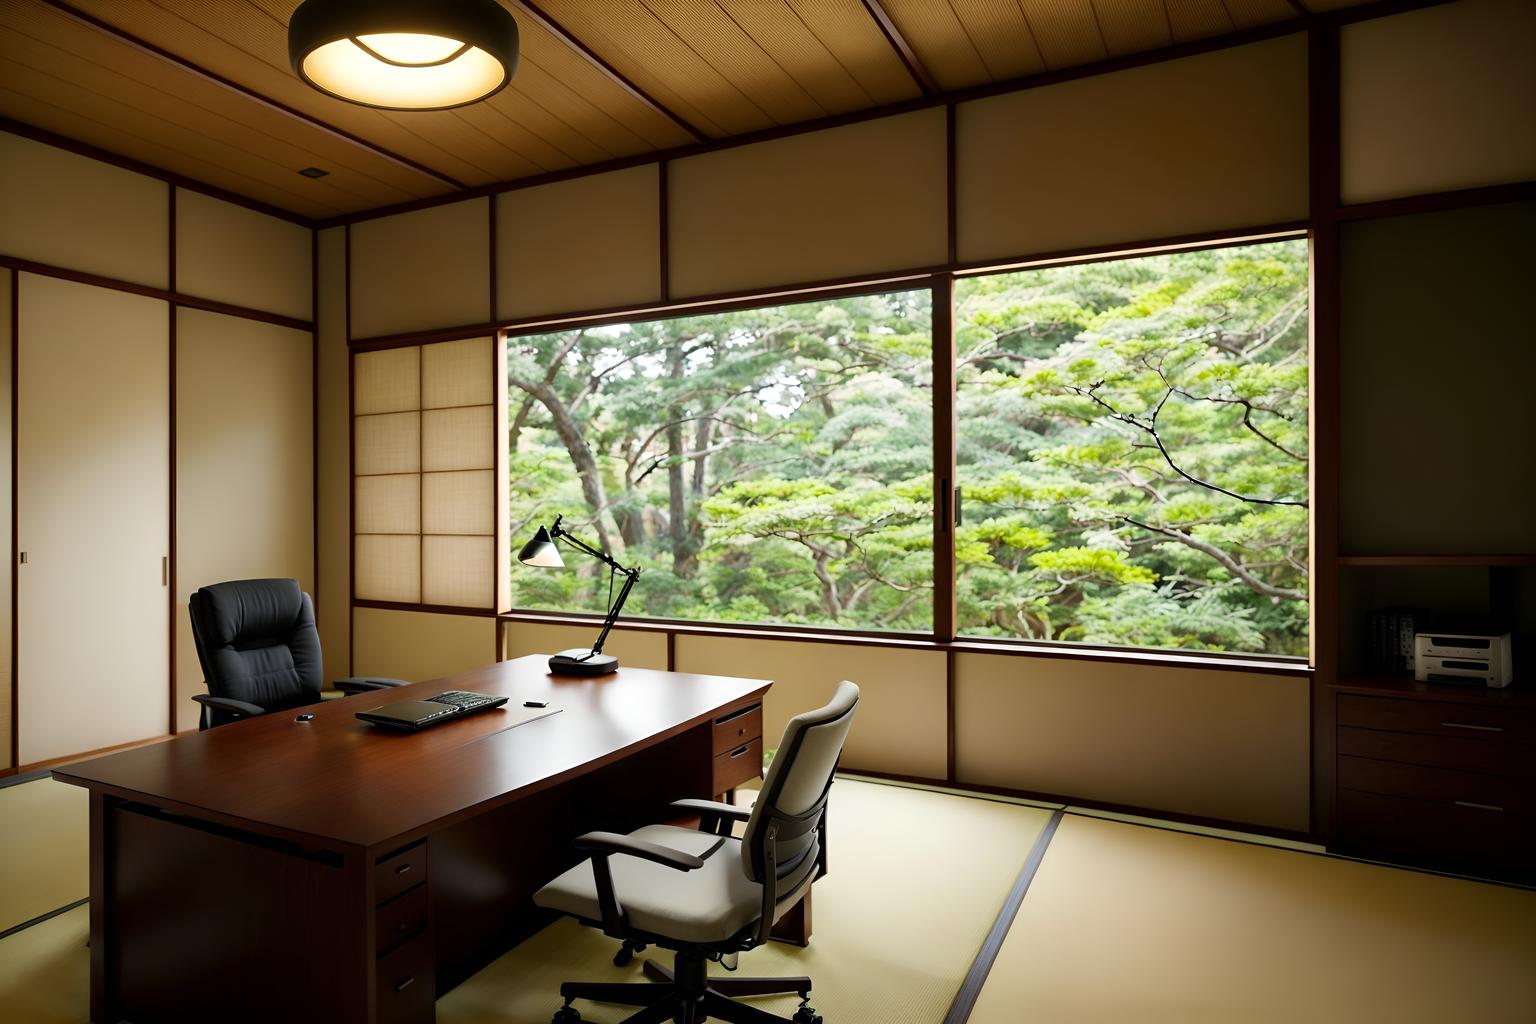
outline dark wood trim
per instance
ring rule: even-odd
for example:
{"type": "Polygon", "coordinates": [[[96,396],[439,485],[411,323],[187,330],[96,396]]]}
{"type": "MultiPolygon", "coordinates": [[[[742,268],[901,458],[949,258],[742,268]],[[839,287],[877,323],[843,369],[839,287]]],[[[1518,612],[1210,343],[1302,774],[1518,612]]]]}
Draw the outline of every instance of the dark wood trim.
{"type": "Polygon", "coordinates": [[[510,482],[509,451],[508,447],[509,421],[505,340],[499,332],[491,336],[491,369],[493,385],[493,423],[492,428],[493,474],[492,517],[493,527],[493,608],[498,614],[510,607],[510,529],[508,499],[510,482]]]}
{"type": "Polygon", "coordinates": [[[354,599],[351,606],[355,609],[369,609],[492,618],[497,618],[499,614],[490,608],[442,605],[421,603],[396,602],[367,599],[354,599]]]}
{"type": "Polygon", "coordinates": [[[666,643],[666,667],[667,671],[676,671],[676,634],[672,632],[665,633],[666,643]]]}
{"type": "Polygon", "coordinates": [[[11,515],[10,588],[11,604],[9,625],[11,636],[9,667],[10,755],[8,760],[11,771],[19,771],[19,510],[19,350],[21,342],[19,327],[19,293],[20,273],[14,268],[10,268],[10,292],[9,315],[10,339],[10,509],[11,515]]]}
{"type": "Polygon", "coordinates": [[[1530,201],[1536,200],[1536,180],[1515,183],[1447,191],[1339,206],[1336,215],[1339,220],[1344,221],[1427,213],[1481,206],[1530,201]]]}
{"type": "Polygon", "coordinates": [[[955,558],[957,509],[954,504],[958,482],[955,450],[957,437],[955,368],[954,279],[946,274],[932,280],[932,384],[933,560],[933,584],[932,626],[934,638],[940,641],[953,641],[957,632],[956,609],[955,558]]]}
{"type": "Polygon", "coordinates": [[[320,257],[319,232],[311,229],[311,449],[312,471],[311,475],[312,535],[311,568],[311,584],[317,609],[321,591],[319,567],[319,550],[321,543],[320,504],[320,413],[321,407],[320,384],[320,292],[319,269],[320,257]]]}
{"type": "MultiPolygon", "coordinates": [[[[176,650],[177,536],[177,348],[179,309],[173,302],[168,309],[168,449],[168,526],[165,583],[166,587],[168,678],[168,714],[167,733],[174,735],[177,731],[177,669],[176,650]]],[[[168,184],[168,284],[170,293],[175,295],[177,286],[177,188],[168,184]]]]}
{"type": "Polygon", "coordinates": [[[110,745],[95,749],[24,764],[18,766],[18,773],[52,770],[66,765],[91,759],[108,754],[164,742],[175,739],[175,734],[168,734],[110,745]]]}
{"type": "Polygon", "coordinates": [[[668,303],[672,301],[670,266],[670,226],[669,161],[661,161],[657,163],[658,173],[658,223],[659,245],[659,295],[661,303],[668,303]]]}
{"type": "Polygon", "coordinates": [[[958,113],[957,104],[950,102],[945,106],[946,218],[946,258],[950,266],[958,266],[959,256],[957,215],[958,203],[957,170],[957,125],[958,113]]]}
{"type": "Polygon", "coordinates": [[[1316,27],[1308,36],[1309,152],[1309,190],[1312,213],[1311,254],[1311,441],[1310,519],[1312,536],[1310,598],[1312,661],[1316,668],[1311,689],[1311,829],[1330,838],[1333,830],[1334,729],[1333,702],[1327,690],[1338,672],[1339,588],[1337,561],[1339,530],[1341,393],[1339,345],[1342,295],[1338,211],[1340,191],[1341,143],[1340,110],[1340,40],[1337,22],[1316,27]]]}
{"type": "Polygon", "coordinates": [[[160,288],[50,265],[16,257],[0,255],[0,267],[8,267],[14,270],[143,296],[168,302],[179,306],[268,323],[303,331],[312,330],[313,323],[296,318],[179,293],[172,289],[160,288]]]}
{"type": "Polygon", "coordinates": [[[431,197],[318,220],[317,226],[326,227],[368,220],[499,192],[510,191],[595,174],[819,131],[950,103],[966,102],[1160,63],[1296,34],[1321,26],[1336,26],[1441,5],[1453,0],[1382,0],[1374,3],[1282,21],[1214,37],[1077,66],[821,118],[583,166],[484,185],[438,197],[431,197]]]}
{"type": "Polygon", "coordinates": [[[22,774],[18,774],[15,768],[7,768],[0,771],[0,789],[2,789],[32,781],[46,778],[50,775],[47,769],[22,774]]]}
{"type": "MultiPolygon", "coordinates": [[[[1096,647],[1058,642],[1016,642],[984,638],[938,641],[929,634],[839,631],[813,627],[748,624],[714,624],[625,616],[615,628],[619,630],[718,637],[906,649],[916,651],[951,651],[955,653],[1084,660],[1106,663],[1133,664],[1307,678],[1313,671],[1303,659],[1267,658],[1221,652],[1160,651],[1147,649],[1096,647]]],[[[500,615],[503,621],[600,627],[602,618],[588,613],[515,610],[500,615]]],[[[397,607],[381,602],[354,601],[355,606],[397,607]]],[[[484,614],[484,610],[445,609],[454,614],[484,614]]],[[[401,610],[424,610],[407,604],[401,610]]]]}
{"type": "Polygon", "coordinates": [[[1367,567],[1407,566],[1430,567],[1461,566],[1486,567],[1523,567],[1536,566],[1536,553],[1519,554],[1441,555],[1339,555],[1336,562],[1342,566],[1367,567]]]}
{"type": "Polygon", "coordinates": [[[520,13],[537,22],[547,31],[558,38],[611,81],[650,110],[665,117],[691,137],[700,140],[709,138],[704,132],[651,96],[530,0],[510,0],[512,6],[520,13]]]}
{"type": "Polygon", "coordinates": [[[168,182],[178,187],[306,227],[313,227],[314,219],[144,162],[7,117],[0,116],[0,130],[149,177],[168,182]]]}
{"type": "Polygon", "coordinates": [[[880,0],[862,0],[863,6],[911,77],[923,96],[932,96],[942,91],[939,84],[923,65],[914,50],[887,11],[880,0]]]}
{"type": "Polygon", "coordinates": [[[959,262],[949,269],[958,276],[974,276],[1025,269],[1043,269],[1059,266],[1112,261],[1167,252],[1187,252],[1227,247],[1246,243],[1300,237],[1308,232],[1310,220],[1294,220],[1264,225],[1235,226],[1227,229],[1136,240],[1108,245],[1085,246],[1010,257],[1001,257],[959,262]]]}
{"type": "Polygon", "coordinates": [[[335,126],[214,72],[60,0],[42,0],[51,8],[75,21],[170,65],[329,136],[350,144],[371,155],[431,179],[437,183],[456,190],[466,188],[465,183],[425,165],[335,126]]]}
{"type": "Polygon", "coordinates": [[[978,997],[1047,850],[1065,814],[1065,810],[1055,810],[1036,839],[1017,877],[951,1003],[942,1024],[967,1024],[978,997]]]}
{"type": "MultiPolygon", "coordinates": [[[[347,676],[355,674],[355,615],[352,608],[356,598],[356,511],[354,474],[356,461],[355,412],[355,354],[349,350],[347,354],[347,408],[348,458],[345,477],[348,489],[348,569],[347,612],[348,645],[347,676]]],[[[352,292],[351,275],[352,229],[350,224],[343,227],[343,334],[346,345],[350,346],[352,325],[352,292]]]]}
{"type": "Polygon", "coordinates": [[[862,777],[890,782],[939,787],[985,796],[1004,797],[1066,807],[1076,807],[1109,813],[1151,818],[1171,823],[1213,829],[1220,829],[1315,845],[1319,843],[1319,837],[1309,833],[1226,819],[1204,817],[1144,806],[1120,804],[1029,790],[961,782],[950,783],[940,779],[853,768],[839,768],[838,775],[855,779],[862,777]]]}
{"type": "MultiPolygon", "coordinates": [[[[418,390],[416,409],[418,444],[418,469],[416,473],[418,498],[418,528],[416,532],[418,547],[418,603],[424,603],[425,589],[425,505],[424,454],[423,425],[424,385],[423,381],[424,365],[424,346],[416,346],[418,390]]],[[[355,493],[357,476],[354,469],[352,484],[355,493]]],[[[358,533],[354,530],[354,542],[358,533]]]]}
{"type": "Polygon", "coordinates": [[[35,925],[40,924],[89,903],[89,897],[87,896],[32,918],[28,920],[0,931],[0,941],[35,925]]]}

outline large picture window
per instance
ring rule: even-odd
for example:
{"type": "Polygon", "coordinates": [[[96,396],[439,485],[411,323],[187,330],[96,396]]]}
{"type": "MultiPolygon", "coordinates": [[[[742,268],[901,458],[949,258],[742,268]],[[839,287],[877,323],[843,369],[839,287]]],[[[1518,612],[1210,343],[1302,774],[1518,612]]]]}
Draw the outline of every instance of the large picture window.
{"type": "MultiPolygon", "coordinates": [[[[656,618],[931,634],[936,600],[956,599],[956,632],[963,637],[1305,656],[1308,643],[1308,244],[1296,239],[965,277],[954,288],[956,452],[959,494],[953,578],[934,581],[933,290],[927,288],[613,325],[592,325],[508,339],[510,537],[514,545],[559,513],[569,529],[643,572],[625,611],[656,618]]],[[[565,573],[512,567],[513,607],[525,610],[602,612],[610,580],[598,563],[576,558],[565,573]]]]}
{"type": "MultiPolygon", "coordinates": [[[[924,289],[515,337],[508,343],[510,534],[515,543],[560,513],[571,531],[643,570],[625,613],[704,621],[811,625],[888,631],[931,630],[933,599],[932,510],[931,291],[924,289]]],[[[514,607],[601,612],[608,602],[608,572],[589,559],[572,559],[564,573],[512,568],[514,607]]]]}
{"type": "Polygon", "coordinates": [[[1306,655],[1308,617],[1308,274],[1306,241],[1295,240],[968,278],[956,286],[958,477],[963,490],[963,524],[957,531],[957,628],[962,634],[1114,645],[1306,655]]]}

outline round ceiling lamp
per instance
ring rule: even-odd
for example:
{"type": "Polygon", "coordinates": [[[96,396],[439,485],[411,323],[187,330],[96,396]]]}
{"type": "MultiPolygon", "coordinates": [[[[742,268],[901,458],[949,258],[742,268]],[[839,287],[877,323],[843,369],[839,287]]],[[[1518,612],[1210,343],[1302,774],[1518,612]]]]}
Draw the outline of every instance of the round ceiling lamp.
{"type": "Polygon", "coordinates": [[[288,28],[289,57],[296,75],[318,90],[347,101],[376,108],[399,110],[441,110],[465,105],[491,96],[509,83],[518,62],[519,32],[512,15],[494,0],[305,0],[294,12],[288,28]]]}

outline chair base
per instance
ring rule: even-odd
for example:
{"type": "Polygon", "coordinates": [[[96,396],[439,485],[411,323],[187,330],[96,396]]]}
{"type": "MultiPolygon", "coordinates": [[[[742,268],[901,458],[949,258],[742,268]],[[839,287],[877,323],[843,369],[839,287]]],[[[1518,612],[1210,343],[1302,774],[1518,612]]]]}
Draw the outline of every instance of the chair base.
{"type": "Polygon", "coordinates": [[[810,977],[762,978],[709,978],[706,960],[701,956],[678,952],[673,971],[649,959],[642,964],[650,983],[563,982],[560,992],[566,1004],[553,1016],[554,1024],[573,1024],[581,1019],[571,1004],[577,998],[643,1008],[624,1020],[622,1024],[697,1024],[712,1019],[737,1024],[822,1024],[820,1016],[804,1003],[809,999],[811,981],[810,977]],[[803,1004],[792,1018],[781,1017],[733,999],[774,994],[799,994],[803,1004]]]}

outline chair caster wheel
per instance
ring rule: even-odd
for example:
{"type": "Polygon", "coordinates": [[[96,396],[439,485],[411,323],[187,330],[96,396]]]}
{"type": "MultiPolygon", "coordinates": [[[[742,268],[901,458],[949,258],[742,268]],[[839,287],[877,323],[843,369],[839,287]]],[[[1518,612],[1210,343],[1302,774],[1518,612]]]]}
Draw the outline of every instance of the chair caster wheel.
{"type": "Polygon", "coordinates": [[[581,1017],[579,1011],[572,1006],[566,1005],[557,1010],[552,1018],[551,1024],[579,1024],[581,1017]]]}
{"type": "Polygon", "coordinates": [[[633,960],[634,952],[627,946],[622,948],[613,956],[612,961],[615,966],[622,967],[626,966],[633,960]]]}
{"type": "Polygon", "coordinates": [[[795,1024],[823,1024],[823,1018],[811,1008],[807,1006],[801,1006],[794,1014],[792,1019],[795,1024]]]}

